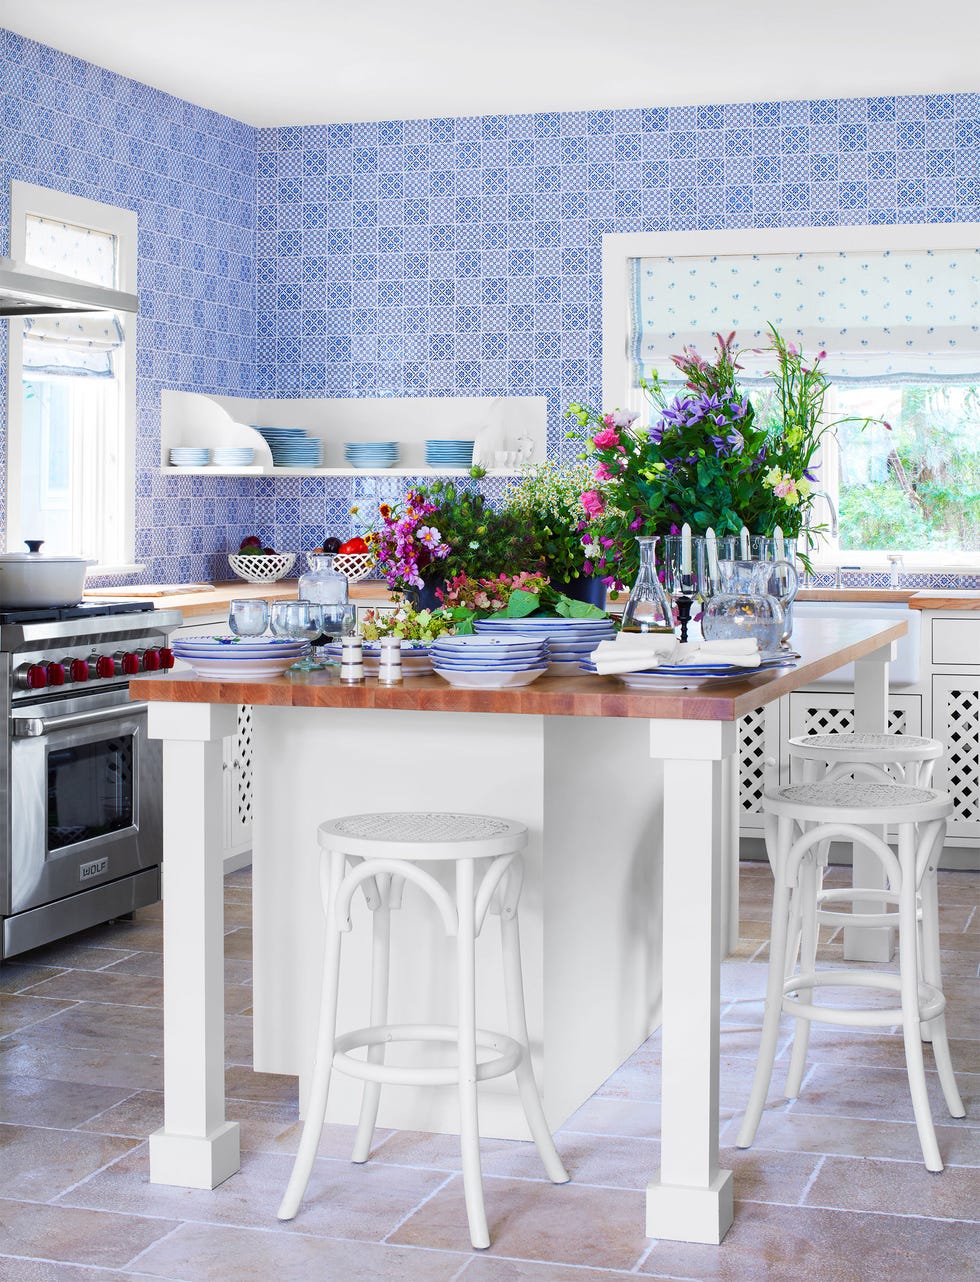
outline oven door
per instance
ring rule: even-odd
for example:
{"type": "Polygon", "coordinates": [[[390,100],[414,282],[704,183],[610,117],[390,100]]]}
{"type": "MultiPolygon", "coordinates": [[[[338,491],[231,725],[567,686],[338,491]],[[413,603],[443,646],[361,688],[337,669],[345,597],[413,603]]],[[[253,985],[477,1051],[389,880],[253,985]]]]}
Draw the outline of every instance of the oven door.
{"type": "Polygon", "coordinates": [[[162,849],[160,744],[147,740],[146,705],[127,701],[97,707],[78,699],[34,707],[13,717],[10,766],[11,826],[10,913],[18,913],[161,863],[162,849]]]}

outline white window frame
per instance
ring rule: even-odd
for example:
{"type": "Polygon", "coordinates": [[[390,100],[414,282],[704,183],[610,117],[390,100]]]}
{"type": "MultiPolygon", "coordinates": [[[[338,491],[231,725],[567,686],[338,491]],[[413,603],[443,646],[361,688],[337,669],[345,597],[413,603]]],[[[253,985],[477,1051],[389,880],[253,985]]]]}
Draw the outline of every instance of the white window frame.
{"type": "MultiPolygon", "coordinates": [[[[26,251],[26,227],[28,215],[69,223],[116,236],[117,270],[116,289],[133,294],[137,293],[137,213],[56,190],[12,180],[11,185],[10,258],[23,265],[26,251]]],[[[98,564],[90,569],[91,576],[130,573],[143,568],[135,562],[136,358],[136,315],[118,314],[124,337],[121,360],[117,374],[121,381],[123,469],[126,480],[122,495],[123,564],[98,564]]],[[[22,550],[17,543],[20,528],[23,421],[23,323],[11,317],[8,328],[7,469],[6,488],[6,550],[22,550]]]]}
{"type": "MultiPolygon", "coordinates": [[[[603,407],[619,406],[641,409],[637,391],[629,386],[629,293],[631,286],[631,261],[643,257],[695,257],[754,254],[763,256],[805,253],[980,249],[980,223],[931,223],[876,226],[850,225],[827,228],[813,227],[604,234],[602,246],[603,407]]],[[[814,555],[815,568],[835,567],[843,560],[860,568],[889,569],[885,552],[841,552],[836,541],[822,537],[814,555]]],[[[980,552],[964,552],[954,559],[940,560],[935,552],[916,552],[898,548],[891,550],[902,553],[906,570],[932,569],[965,572],[980,572],[980,552]]],[[[830,511],[824,499],[818,496],[813,505],[814,523],[830,527],[830,511]]]]}

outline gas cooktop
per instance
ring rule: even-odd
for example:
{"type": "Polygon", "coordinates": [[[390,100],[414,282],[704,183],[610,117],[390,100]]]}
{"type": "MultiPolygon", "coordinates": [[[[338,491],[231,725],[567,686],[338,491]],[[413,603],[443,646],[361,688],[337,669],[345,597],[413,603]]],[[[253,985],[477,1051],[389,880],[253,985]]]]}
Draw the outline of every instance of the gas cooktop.
{"type": "Polygon", "coordinates": [[[153,607],[144,601],[136,600],[108,600],[84,601],[76,605],[56,607],[27,607],[12,609],[0,609],[0,625],[10,624],[55,622],[151,611],[153,607]]]}

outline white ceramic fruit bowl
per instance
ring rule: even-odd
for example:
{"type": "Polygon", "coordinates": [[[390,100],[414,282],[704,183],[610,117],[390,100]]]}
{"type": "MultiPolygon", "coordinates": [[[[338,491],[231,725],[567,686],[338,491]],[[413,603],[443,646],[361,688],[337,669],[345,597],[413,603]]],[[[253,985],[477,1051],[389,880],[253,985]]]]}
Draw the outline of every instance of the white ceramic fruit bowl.
{"type": "Polygon", "coordinates": [[[229,565],[236,575],[248,582],[258,584],[275,582],[285,577],[292,568],[296,558],[296,553],[276,553],[269,555],[246,555],[240,554],[228,554],[229,565]]]}
{"type": "Polygon", "coordinates": [[[356,582],[367,576],[375,565],[375,554],[370,553],[337,553],[334,557],[334,568],[345,575],[350,582],[356,582]]]}

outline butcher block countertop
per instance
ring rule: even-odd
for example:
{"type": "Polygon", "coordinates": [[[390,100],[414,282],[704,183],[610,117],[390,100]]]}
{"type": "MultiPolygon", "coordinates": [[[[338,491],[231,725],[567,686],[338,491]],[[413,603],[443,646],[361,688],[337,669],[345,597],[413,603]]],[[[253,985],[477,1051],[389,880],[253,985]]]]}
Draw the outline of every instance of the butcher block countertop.
{"type": "Polygon", "coordinates": [[[931,589],[929,590],[920,590],[909,602],[911,609],[933,611],[980,611],[980,590],[931,589]]]}
{"type": "MultiPolygon", "coordinates": [[[[232,599],[259,598],[269,600],[291,599],[297,596],[297,579],[285,579],[267,584],[253,584],[240,580],[211,584],[175,585],[171,584],[143,585],[128,589],[124,586],[110,591],[100,590],[85,595],[93,599],[110,595],[116,598],[138,595],[156,608],[181,610],[185,621],[206,617],[226,611],[232,599]]],[[[349,595],[351,601],[361,604],[388,602],[390,595],[384,584],[376,580],[356,583],[350,586],[349,595]]]]}
{"type": "Polygon", "coordinates": [[[436,674],[406,678],[401,685],[388,687],[369,677],[362,685],[341,685],[336,668],[254,681],[208,680],[187,672],[145,674],[129,684],[132,698],[168,702],[352,708],[579,716],[598,716],[731,721],[888,644],[906,633],[908,624],[900,617],[893,623],[856,619],[806,619],[794,631],[793,643],[803,657],[794,667],[765,671],[735,682],[653,692],[628,688],[614,677],[542,677],[527,687],[498,690],[454,688],[436,674]]]}

